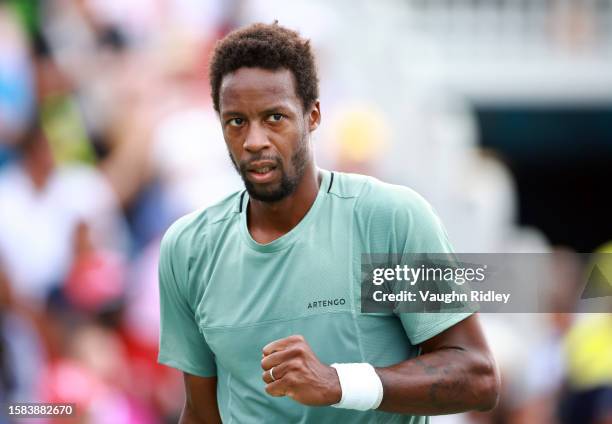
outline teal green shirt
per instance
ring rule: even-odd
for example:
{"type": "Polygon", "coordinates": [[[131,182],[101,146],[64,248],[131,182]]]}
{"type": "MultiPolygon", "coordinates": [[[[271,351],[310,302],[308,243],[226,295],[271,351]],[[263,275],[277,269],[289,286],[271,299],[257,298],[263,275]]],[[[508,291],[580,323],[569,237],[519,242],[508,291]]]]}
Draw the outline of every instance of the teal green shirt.
{"type": "Polygon", "coordinates": [[[287,397],[271,397],[265,391],[260,364],[263,347],[270,342],[290,335],[302,334],[322,363],[368,362],[376,367],[390,366],[419,354],[418,345],[465,318],[468,314],[433,313],[421,314],[362,314],[360,310],[361,253],[446,253],[452,250],[441,222],[427,202],[407,187],[387,184],[370,177],[322,170],[323,177],[316,199],[307,214],[290,232],[267,244],[260,244],[253,240],[248,230],[246,215],[248,195],[240,191],[211,207],[185,216],[172,225],[163,238],[159,268],[161,319],[159,362],[198,376],[218,376],[218,406],[224,423],[427,423],[429,418],[394,414],[374,410],[365,412],[327,407],[304,406],[287,397]]]}

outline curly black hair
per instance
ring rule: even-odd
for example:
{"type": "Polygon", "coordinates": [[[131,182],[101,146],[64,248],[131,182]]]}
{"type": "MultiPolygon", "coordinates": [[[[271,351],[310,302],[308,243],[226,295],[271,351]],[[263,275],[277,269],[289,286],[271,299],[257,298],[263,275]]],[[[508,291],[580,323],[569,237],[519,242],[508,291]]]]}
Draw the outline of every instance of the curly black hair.
{"type": "Polygon", "coordinates": [[[286,68],[292,72],[295,78],[296,90],[305,110],[312,106],[318,97],[318,79],[314,57],[308,40],[301,37],[298,32],[283,27],[275,23],[267,24],[258,23],[233,31],[217,42],[210,62],[209,75],[214,109],[219,112],[219,94],[222,79],[225,75],[243,67],[254,67],[273,70],[286,68]]]}

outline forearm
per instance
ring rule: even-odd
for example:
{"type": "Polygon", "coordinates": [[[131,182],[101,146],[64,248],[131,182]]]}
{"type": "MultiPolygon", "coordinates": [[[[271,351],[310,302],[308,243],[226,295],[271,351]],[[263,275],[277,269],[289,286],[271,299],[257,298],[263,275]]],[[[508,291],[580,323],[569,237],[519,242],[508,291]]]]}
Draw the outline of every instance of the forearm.
{"type": "Polygon", "coordinates": [[[499,379],[494,362],[489,356],[480,352],[472,352],[458,348],[444,348],[417,357],[390,367],[375,369],[382,380],[384,394],[382,402],[378,409],[389,412],[423,415],[434,415],[455,413],[471,410],[487,410],[493,408],[497,401],[499,379]]]}

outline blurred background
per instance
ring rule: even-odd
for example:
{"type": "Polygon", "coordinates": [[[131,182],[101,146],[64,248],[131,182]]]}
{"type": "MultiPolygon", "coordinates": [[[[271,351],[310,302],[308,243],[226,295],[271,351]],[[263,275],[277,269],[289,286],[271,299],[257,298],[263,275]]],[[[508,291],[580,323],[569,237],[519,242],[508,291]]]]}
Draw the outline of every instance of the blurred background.
{"type": "MultiPolygon", "coordinates": [[[[185,397],[180,372],[156,364],[158,333],[157,262],[160,237],[173,220],[190,211],[207,206],[242,186],[230,163],[209,95],[206,63],[216,40],[232,29],[256,21],[279,23],[298,30],[312,41],[320,68],[322,124],[314,136],[318,161],[321,167],[368,174],[416,189],[428,199],[440,215],[458,252],[545,252],[555,259],[553,298],[566,303],[587,271],[576,252],[612,252],[612,0],[384,0],[380,1],[176,0],[0,0],[0,402],[76,402],[80,417],[70,423],[154,424],[176,422],[185,397]]],[[[496,411],[433,418],[432,423],[612,423],[612,314],[512,314],[481,317],[503,375],[503,395],[496,411]]],[[[3,408],[0,423],[12,422],[3,408]]]]}

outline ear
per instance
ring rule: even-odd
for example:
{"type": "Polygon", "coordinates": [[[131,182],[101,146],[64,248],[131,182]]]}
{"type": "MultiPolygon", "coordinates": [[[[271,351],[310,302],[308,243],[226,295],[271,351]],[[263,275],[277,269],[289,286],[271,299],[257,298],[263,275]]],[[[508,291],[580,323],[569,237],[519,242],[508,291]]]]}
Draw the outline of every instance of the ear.
{"type": "Polygon", "coordinates": [[[318,128],[321,120],[320,105],[319,101],[317,99],[311,107],[308,116],[308,124],[309,132],[311,132],[318,128]]]}

